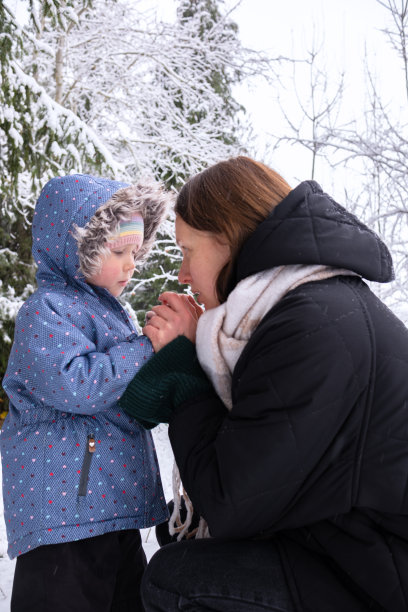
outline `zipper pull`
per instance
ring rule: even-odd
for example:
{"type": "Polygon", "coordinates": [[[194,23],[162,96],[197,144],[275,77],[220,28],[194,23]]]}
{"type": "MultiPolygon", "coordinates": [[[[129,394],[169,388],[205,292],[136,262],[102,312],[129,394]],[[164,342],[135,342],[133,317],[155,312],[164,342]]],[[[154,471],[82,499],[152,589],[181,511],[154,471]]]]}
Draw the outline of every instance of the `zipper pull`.
{"type": "Polygon", "coordinates": [[[88,438],[88,452],[90,453],[94,453],[96,449],[95,445],[95,441],[94,437],[90,436],[88,438]]]}

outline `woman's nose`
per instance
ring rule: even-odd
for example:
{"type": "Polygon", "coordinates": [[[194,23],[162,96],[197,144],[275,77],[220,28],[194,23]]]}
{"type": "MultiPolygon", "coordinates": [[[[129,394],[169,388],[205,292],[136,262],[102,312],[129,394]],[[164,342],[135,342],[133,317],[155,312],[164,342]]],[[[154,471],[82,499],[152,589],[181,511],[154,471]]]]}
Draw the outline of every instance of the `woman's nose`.
{"type": "Polygon", "coordinates": [[[180,284],[190,284],[191,277],[190,279],[190,277],[188,268],[184,260],[183,259],[178,275],[178,280],[180,284]]]}

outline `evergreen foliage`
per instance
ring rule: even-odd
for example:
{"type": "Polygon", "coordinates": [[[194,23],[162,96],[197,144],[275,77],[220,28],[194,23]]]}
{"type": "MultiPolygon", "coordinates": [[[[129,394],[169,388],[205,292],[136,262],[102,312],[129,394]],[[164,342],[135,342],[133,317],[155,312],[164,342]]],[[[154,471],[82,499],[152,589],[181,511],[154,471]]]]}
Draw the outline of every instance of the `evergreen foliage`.
{"type": "MultiPolygon", "coordinates": [[[[213,126],[215,139],[228,147],[243,148],[238,134],[239,126],[237,115],[245,110],[233,97],[232,86],[240,81],[240,68],[225,55],[220,53],[219,61],[215,61],[210,58],[224,47],[233,50],[238,42],[238,26],[219,10],[224,0],[180,0],[177,12],[177,21],[176,25],[181,40],[191,37],[195,39],[191,59],[198,67],[195,83],[196,97],[193,104],[187,100],[181,87],[173,88],[171,96],[176,112],[185,114],[185,122],[192,127],[205,123],[210,116],[213,126]],[[212,107],[202,103],[208,93],[208,89],[216,96],[217,104],[212,107]],[[222,130],[217,130],[217,125],[221,126],[222,130]]],[[[174,163],[168,167],[160,167],[156,162],[155,167],[156,174],[168,184],[176,188],[180,187],[188,176],[190,160],[177,158],[178,172],[174,172],[174,163]]],[[[172,88],[166,77],[166,73],[160,67],[155,78],[162,81],[165,90],[172,88]]],[[[175,130],[186,129],[175,120],[173,124],[175,130]]],[[[175,67],[176,72],[182,77],[183,65],[175,67]]],[[[198,161],[197,170],[201,169],[198,161]]],[[[174,152],[171,158],[178,154],[174,152]]]]}
{"type": "MultiPolygon", "coordinates": [[[[39,37],[39,23],[49,22],[51,27],[66,28],[74,19],[75,15],[71,6],[61,11],[63,3],[58,0],[48,0],[41,4],[41,14],[37,13],[35,3],[30,1],[29,26],[21,27],[5,3],[0,3],[0,171],[2,178],[0,190],[0,332],[1,349],[0,354],[0,377],[4,375],[14,331],[14,320],[19,308],[35,287],[35,268],[31,255],[31,233],[30,228],[35,199],[45,181],[52,176],[69,173],[70,170],[113,173],[116,165],[105,147],[90,128],[71,111],[58,104],[52,96],[40,82],[39,69],[36,59],[45,48],[48,56],[52,57],[52,50],[43,47],[39,37]]],[[[5,404],[5,394],[0,388],[0,401],[5,404]]]]}
{"type": "MultiPolygon", "coordinates": [[[[214,139],[231,149],[231,153],[242,147],[239,140],[237,114],[245,110],[233,97],[232,86],[240,81],[240,71],[228,62],[226,56],[220,55],[223,60],[219,62],[208,60],[208,55],[217,51],[222,46],[231,49],[238,43],[238,26],[219,11],[223,0],[180,0],[177,12],[176,26],[180,40],[194,39],[192,57],[198,68],[195,80],[196,97],[194,105],[185,99],[185,93],[182,87],[173,88],[166,77],[166,70],[161,67],[156,70],[155,78],[170,95],[170,99],[176,110],[176,118],[172,120],[172,128],[182,136],[188,126],[192,129],[200,129],[200,123],[205,125],[209,117],[214,128],[214,139]],[[204,99],[208,94],[207,86],[217,100],[217,105],[212,107],[207,104],[200,104],[200,96],[204,99]],[[184,114],[184,121],[180,122],[177,117],[184,114]],[[217,125],[222,126],[221,130],[216,130],[217,125]]],[[[157,296],[164,291],[180,290],[177,279],[177,274],[180,263],[180,254],[174,244],[172,224],[168,224],[159,236],[158,247],[143,270],[139,274],[129,300],[140,318],[146,309],[146,303],[150,306],[157,302],[157,296]]],[[[161,165],[158,160],[153,160],[154,174],[171,188],[179,189],[191,172],[191,159],[179,156],[177,151],[169,149],[167,165],[161,165]]],[[[207,163],[208,154],[203,154],[202,159],[195,159],[195,171],[203,170],[207,163]]],[[[182,82],[183,64],[175,65],[174,69],[182,82]]]]}

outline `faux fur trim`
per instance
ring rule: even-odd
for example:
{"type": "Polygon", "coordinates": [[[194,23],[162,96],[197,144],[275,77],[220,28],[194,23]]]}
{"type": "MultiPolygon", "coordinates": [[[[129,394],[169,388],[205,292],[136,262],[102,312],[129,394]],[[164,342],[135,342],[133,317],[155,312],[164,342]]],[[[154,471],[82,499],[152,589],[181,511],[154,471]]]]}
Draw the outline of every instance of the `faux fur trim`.
{"type": "Polygon", "coordinates": [[[144,241],[137,254],[137,261],[140,265],[146,260],[155,240],[156,233],[174,199],[173,194],[165,190],[162,184],[151,181],[146,181],[120,189],[106,202],[100,206],[88,223],[82,228],[75,226],[74,230],[78,245],[78,252],[81,272],[88,278],[99,272],[103,256],[109,252],[107,243],[117,235],[120,223],[129,219],[136,213],[142,214],[144,224],[144,241]]]}

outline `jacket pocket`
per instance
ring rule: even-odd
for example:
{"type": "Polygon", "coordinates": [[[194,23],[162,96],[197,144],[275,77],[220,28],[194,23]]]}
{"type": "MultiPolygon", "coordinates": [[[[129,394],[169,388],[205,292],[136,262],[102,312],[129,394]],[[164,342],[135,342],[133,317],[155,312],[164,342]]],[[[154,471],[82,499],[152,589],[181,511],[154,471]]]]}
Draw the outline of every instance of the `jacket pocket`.
{"type": "Polygon", "coordinates": [[[81,470],[81,474],[78,492],[78,496],[86,496],[87,492],[87,487],[92,458],[95,451],[95,439],[93,434],[89,434],[87,438],[87,443],[85,451],[81,470]]]}

